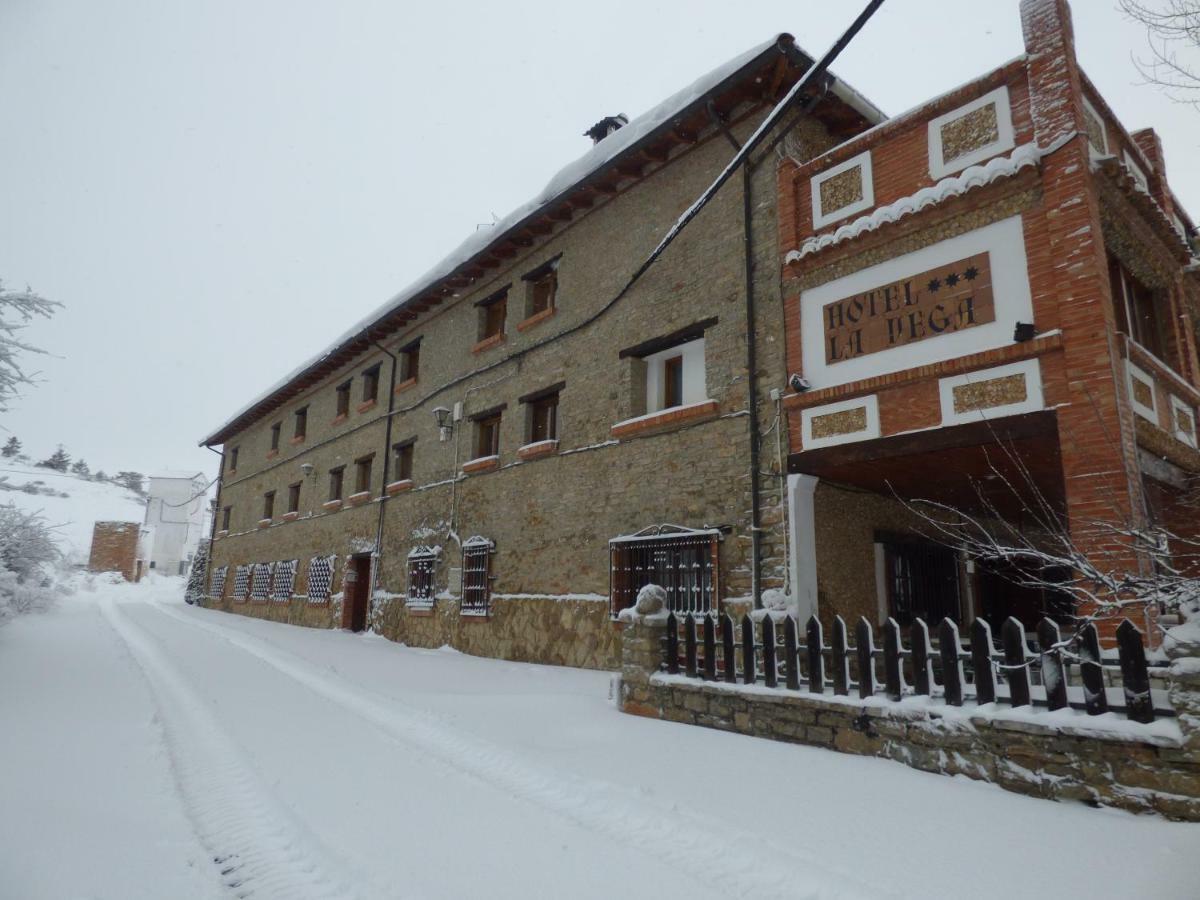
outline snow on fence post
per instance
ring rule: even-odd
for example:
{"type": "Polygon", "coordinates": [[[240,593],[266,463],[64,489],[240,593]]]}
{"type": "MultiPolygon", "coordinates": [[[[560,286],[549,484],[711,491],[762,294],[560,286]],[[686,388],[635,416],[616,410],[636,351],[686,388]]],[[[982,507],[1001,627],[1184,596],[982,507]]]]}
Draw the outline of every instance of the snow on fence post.
{"type": "Polygon", "coordinates": [[[806,634],[809,674],[809,692],[820,694],[824,692],[824,674],[822,652],[824,648],[822,628],[818,619],[814,616],[810,616],[806,628],[806,634]]]}
{"type": "Polygon", "coordinates": [[[849,692],[849,668],[847,652],[847,630],[845,622],[840,615],[834,616],[832,643],[832,676],[835,695],[847,696],[849,692]]]}
{"type": "Polygon", "coordinates": [[[871,624],[865,617],[861,617],[856,626],[856,645],[859,695],[861,699],[870,697],[875,693],[876,687],[875,671],[873,658],[874,650],[871,624]]]}
{"type": "Polygon", "coordinates": [[[1117,629],[1116,634],[1121,671],[1128,718],[1134,721],[1144,723],[1152,722],[1154,717],[1147,666],[1141,632],[1126,618],[1117,629]]]}
{"type": "Polygon", "coordinates": [[[704,615],[703,630],[703,644],[704,648],[703,671],[704,680],[711,681],[717,681],[716,670],[715,618],[711,612],[704,615]]]}
{"type": "Polygon", "coordinates": [[[735,652],[735,627],[732,617],[727,613],[723,613],[721,619],[723,668],[725,682],[734,683],[737,679],[737,670],[735,652]]]}
{"type": "Polygon", "coordinates": [[[1098,715],[1109,711],[1102,664],[1098,629],[1094,623],[1088,622],[1082,629],[1079,649],[1081,681],[1083,685],[1085,707],[1088,715],[1098,715]]]}
{"type": "Polygon", "coordinates": [[[757,677],[757,666],[755,648],[754,626],[751,617],[747,614],[743,616],[741,624],[742,634],[743,669],[744,673],[743,679],[745,684],[755,684],[757,677]]]}
{"type": "Polygon", "coordinates": [[[962,706],[964,675],[962,664],[963,651],[960,644],[958,628],[954,621],[946,616],[939,627],[939,648],[942,664],[945,702],[951,706],[962,706]]]}
{"type": "Polygon", "coordinates": [[[912,645],[911,653],[915,690],[918,695],[929,696],[933,682],[932,665],[931,659],[932,649],[928,627],[924,620],[918,617],[914,619],[910,629],[910,641],[912,645]]]}
{"type": "Polygon", "coordinates": [[[777,687],[776,647],[775,628],[773,620],[769,614],[762,619],[762,634],[764,681],[765,686],[771,688],[777,687]]]}
{"type": "Polygon", "coordinates": [[[1040,662],[1048,709],[1053,710],[1062,709],[1068,706],[1066,673],[1059,645],[1061,638],[1060,631],[1056,623],[1045,617],[1037,625],[1037,634],[1040,651],[1040,662]]]}
{"type": "Polygon", "coordinates": [[[1023,624],[1011,615],[1002,625],[1002,642],[1004,651],[1005,679],[1009,685],[1010,695],[1010,702],[1013,707],[1027,706],[1031,705],[1030,679],[1027,664],[1027,652],[1023,624]]]}
{"type": "Polygon", "coordinates": [[[976,619],[971,627],[971,652],[974,672],[976,699],[976,703],[981,705],[994,702],[996,698],[995,677],[993,666],[993,643],[990,625],[983,619],[976,619]]]}
{"type": "Polygon", "coordinates": [[[785,667],[786,685],[788,689],[799,690],[800,684],[800,677],[797,626],[794,618],[788,615],[785,620],[784,627],[785,667]]]}
{"type": "Polygon", "coordinates": [[[902,662],[902,649],[900,627],[894,618],[889,617],[884,626],[885,683],[887,697],[894,701],[900,701],[903,691],[902,662]]]}
{"type": "Polygon", "coordinates": [[[689,612],[684,618],[686,673],[687,677],[696,677],[698,673],[697,656],[697,642],[694,616],[689,612]]]}

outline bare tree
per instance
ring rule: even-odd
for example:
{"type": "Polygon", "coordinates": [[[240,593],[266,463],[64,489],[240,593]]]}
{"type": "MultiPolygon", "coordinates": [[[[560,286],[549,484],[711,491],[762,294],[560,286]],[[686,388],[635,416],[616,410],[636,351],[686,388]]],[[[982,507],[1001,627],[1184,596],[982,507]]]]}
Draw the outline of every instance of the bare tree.
{"type": "Polygon", "coordinates": [[[23,354],[46,352],[19,340],[16,334],[36,318],[50,318],[59,307],[59,303],[43,298],[28,288],[24,291],[14,291],[6,289],[0,280],[0,411],[5,411],[22,386],[34,383],[35,374],[27,371],[21,359],[23,354]]]}
{"type": "Polygon", "coordinates": [[[1149,56],[1134,58],[1134,63],[1146,82],[1161,87],[1169,97],[1177,102],[1200,106],[1200,6],[1200,0],[1166,0],[1153,4],[1135,0],[1120,0],[1120,7],[1126,15],[1146,28],[1149,56]]]}

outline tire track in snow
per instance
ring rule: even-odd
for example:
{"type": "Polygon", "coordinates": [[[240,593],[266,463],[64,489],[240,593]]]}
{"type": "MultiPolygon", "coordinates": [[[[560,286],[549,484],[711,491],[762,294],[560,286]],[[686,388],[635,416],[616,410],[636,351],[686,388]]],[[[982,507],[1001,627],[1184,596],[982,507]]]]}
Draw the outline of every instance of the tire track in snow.
{"type": "Polygon", "coordinates": [[[303,898],[352,898],[360,895],[343,879],[330,874],[339,871],[313,836],[304,832],[270,797],[230,737],[148,635],[126,617],[108,598],[101,599],[99,608],[148,681],[164,731],[171,767],[184,807],[225,886],[237,898],[296,900],[303,898]]]}
{"type": "MultiPolygon", "coordinates": [[[[592,832],[651,855],[680,872],[686,872],[732,896],[764,896],[822,900],[896,896],[896,888],[864,883],[856,873],[834,866],[796,846],[712,818],[671,807],[657,807],[629,794],[614,799],[614,786],[565,774],[547,774],[494,744],[465,733],[425,711],[314,669],[311,662],[234,628],[200,620],[161,603],[147,603],[165,616],[218,636],[347,711],[353,712],[398,742],[410,746],[487,785],[548,810],[592,832]]],[[[797,838],[802,834],[803,810],[796,810],[797,838]]],[[[770,777],[762,779],[763,791],[770,791],[770,777]]],[[[732,816],[749,810],[729,810],[732,816]]],[[[745,777],[758,781],[750,772],[745,777]]]]}

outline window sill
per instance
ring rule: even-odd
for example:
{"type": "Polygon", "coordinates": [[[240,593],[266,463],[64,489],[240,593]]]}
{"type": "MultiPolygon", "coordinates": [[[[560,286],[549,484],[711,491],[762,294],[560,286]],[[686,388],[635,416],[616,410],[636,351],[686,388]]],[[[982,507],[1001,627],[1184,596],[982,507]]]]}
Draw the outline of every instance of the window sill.
{"type": "Polygon", "coordinates": [[[545,457],[557,454],[559,443],[557,439],[552,439],[531,443],[520,447],[517,451],[517,457],[524,461],[528,461],[545,457]]]}
{"type": "Polygon", "coordinates": [[[477,354],[488,350],[505,342],[507,335],[503,332],[492,335],[481,340],[474,344],[471,352],[477,354]]]}
{"type": "Polygon", "coordinates": [[[294,521],[298,519],[300,514],[299,511],[294,511],[286,513],[281,517],[282,521],[289,522],[294,521]]]}
{"type": "Polygon", "coordinates": [[[490,620],[490,611],[470,611],[460,610],[460,621],[467,622],[469,621],[485,623],[490,620]]]}
{"type": "Polygon", "coordinates": [[[498,468],[499,462],[499,457],[495,455],[478,458],[465,462],[462,467],[463,474],[470,474],[488,471],[498,468]]]}
{"type": "Polygon", "coordinates": [[[290,439],[290,445],[295,446],[303,444],[306,440],[306,435],[298,435],[290,439]]]}
{"type": "Polygon", "coordinates": [[[517,331],[523,332],[554,316],[558,310],[553,306],[531,315],[517,325],[517,331]]]}
{"type": "Polygon", "coordinates": [[[328,501],[322,504],[322,509],[328,511],[335,511],[342,508],[343,502],[340,498],[336,500],[328,501]]]}
{"type": "Polygon", "coordinates": [[[701,402],[672,408],[618,422],[610,427],[610,435],[615,438],[622,438],[671,428],[683,423],[714,417],[718,411],[718,404],[716,400],[709,399],[701,402]]]}
{"type": "Polygon", "coordinates": [[[377,405],[377,399],[372,399],[360,403],[356,408],[357,413],[361,414],[369,411],[377,405]]]}
{"type": "Polygon", "coordinates": [[[347,503],[353,506],[358,506],[370,500],[372,495],[370,491],[363,491],[350,495],[347,499],[347,503]]]}
{"type": "Polygon", "coordinates": [[[404,392],[415,386],[417,383],[417,377],[415,376],[398,383],[394,389],[394,394],[399,394],[404,392]]]}
{"type": "Polygon", "coordinates": [[[342,413],[337,415],[331,420],[330,425],[335,426],[342,424],[348,420],[348,413],[342,413]]]}
{"type": "Polygon", "coordinates": [[[268,518],[263,518],[258,521],[257,526],[260,530],[261,529],[269,527],[272,523],[274,519],[268,518]]]}
{"type": "Polygon", "coordinates": [[[270,460],[275,458],[279,456],[279,449],[271,449],[266,454],[266,459],[270,460]]]}
{"type": "Polygon", "coordinates": [[[410,479],[404,479],[387,484],[384,491],[389,495],[395,495],[412,489],[414,482],[410,479]]]}

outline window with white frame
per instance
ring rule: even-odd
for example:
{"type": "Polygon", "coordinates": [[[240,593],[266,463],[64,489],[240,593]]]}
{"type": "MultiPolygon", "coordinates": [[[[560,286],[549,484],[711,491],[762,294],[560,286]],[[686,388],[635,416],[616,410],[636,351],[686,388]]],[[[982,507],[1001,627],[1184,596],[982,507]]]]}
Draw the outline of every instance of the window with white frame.
{"type": "Polygon", "coordinates": [[[814,230],[870,209],[874,206],[872,160],[870,151],[866,151],[811,177],[810,184],[814,230]]]}
{"type": "Polygon", "coordinates": [[[209,591],[208,595],[210,599],[219,599],[223,596],[227,573],[227,566],[223,566],[215,569],[212,574],[210,581],[209,591]]]}
{"type": "Polygon", "coordinates": [[[428,609],[432,607],[435,595],[435,576],[437,560],[437,550],[426,546],[416,546],[410,552],[408,558],[408,571],[407,606],[417,609],[428,609]]]}
{"type": "Polygon", "coordinates": [[[1001,86],[977,99],[932,120],[928,123],[929,176],[937,180],[1015,148],[1015,137],[1007,87],[1001,86]]]}
{"type": "Polygon", "coordinates": [[[293,592],[297,561],[293,559],[275,563],[273,573],[271,595],[272,600],[283,602],[290,600],[293,592]]]}
{"type": "Polygon", "coordinates": [[[1104,119],[1086,97],[1083,97],[1084,122],[1088,137],[1089,145],[1092,155],[1103,156],[1109,154],[1109,146],[1106,127],[1104,123],[1104,119]]]}
{"type": "Polygon", "coordinates": [[[646,413],[651,413],[700,402],[707,399],[705,372],[705,341],[703,336],[695,339],[645,356],[646,413]]]}
{"type": "Polygon", "coordinates": [[[491,581],[491,561],[494,548],[493,542],[480,536],[474,536],[463,543],[463,590],[460,608],[463,615],[488,616],[490,609],[491,581]]]}
{"type": "Polygon", "coordinates": [[[266,563],[254,564],[251,581],[251,600],[265,601],[268,597],[271,579],[272,565],[266,563]]]}
{"type": "Polygon", "coordinates": [[[249,586],[250,566],[246,565],[237,565],[235,572],[235,578],[233,592],[233,597],[235,600],[244,601],[247,597],[249,586]]]}
{"type": "Polygon", "coordinates": [[[308,602],[316,604],[327,603],[330,598],[333,579],[335,556],[317,556],[310,560],[308,568],[308,602]]]}
{"type": "Polygon", "coordinates": [[[1194,448],[1198,447],[1197,440],[1196,413],[1194,408],[1175,395],[1171,395],[1172,432],[1178,440],[1194,448]]]}

